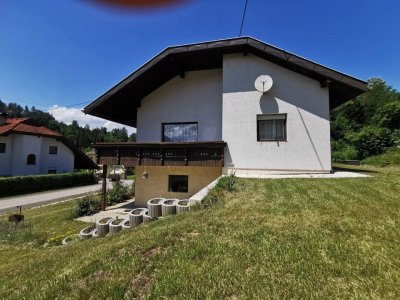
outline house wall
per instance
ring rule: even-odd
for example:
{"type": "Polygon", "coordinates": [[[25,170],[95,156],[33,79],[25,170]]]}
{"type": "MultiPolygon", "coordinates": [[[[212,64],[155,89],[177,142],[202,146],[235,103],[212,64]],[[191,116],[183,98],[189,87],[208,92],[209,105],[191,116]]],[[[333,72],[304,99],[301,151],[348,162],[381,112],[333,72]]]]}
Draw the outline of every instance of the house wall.
{"type": "Polygon", "coordinates": [[[6,143],[6,152],[4,153],[0,153],[0,176],[7,176],[11,175],[11,171],[12,143],[13,141],[12,136],[0,136],[0,143],[6,143]]]}
{"type": "Polygon", "coordinates": [[[159,166],[146,167],[142,166],[137,166],[136,169],[135,201],[135,205],[141,207],[145,207],[148,200],[157,197],[169,198],[186,199],[193,195],[199,191],[220,176],[222,172],[222,168],[218,167],[205,167],[159,166]],[[168,178],[169,175],[188,175],[188,193],[174,193],[168,192],[169,183],[168,178]],[[143,179],[141,176],[145,170],[149,175],[147,179],[143,179]]]}
{"type": "Polygon", "coordinates": [[[41,154],[42,142],[42,138],[37,136],[29,135],[13,134],[12,160],[11,171],[11,175],[14,176],[35,175],[40,174],[41,154]],[[26,165],[28,154],[32,154],[36,155],[36,165],[26,165]]]}
{"type": "Polygon", "coordinates": [[[253,55],[231,54],[223,57],[223,102],[222,125],[222,138],[227,144],[225,151],[225,173],[230,169],[238,171],[252,169],[256,170],[295,171],[331,171],[330,138],[329,101],[329,93],[328,88],[321,88],[319,82],[286,69],[253,55]],[[257,142],[257,114],[265,114],[268,113],[287,113],[287,141],[275,142],[257,142]],[[270,75],[274,82],[273,86],[270,91],[264,94],[255,90],[254,81],[259,75],[270,75]]]}
{"type": "Polygon", "coordinates": [[[72,150],[67,147],[61,142],[53,138],[46,138],[42,138],[41,160],[42,162],[40,168],[40,172],[43,174],[47,174],[49,169],[56,169],[58,173],[65,173],[74,171],[74,155],[72,150]],[[58,154],[49,154],[49,147],[50,145],[58,147],[58,154]]]}
{"type": "Polygon", "coordinates": [[[141,105],[137,112],[137,142],[162,142],[162,123],[183,122],[198,122],[198,141],[220,141],[222,137],[222,69],[210,70],[187,72],[184,79],[177,76],[143,99],[141,105]]]}
{"type": "Polygon", "coordinates": [[[74,172],[74,155],[72,151],[62,143],[53,138],[37,137],[39,136],[16,134],[12,134],[5,137],[0,137],[0,142],[7,142],[6,154],[0,153],[0,176],[20,176],[29,175],[48,174],[48,170],[53,168],[57,170],[57,173],[74,172]],[[28,154],[36,154],[36,165],[26,165],[28,154]],[[53,145],[58,147],[58,155],[49,155],[49,145],[53,145]]]}

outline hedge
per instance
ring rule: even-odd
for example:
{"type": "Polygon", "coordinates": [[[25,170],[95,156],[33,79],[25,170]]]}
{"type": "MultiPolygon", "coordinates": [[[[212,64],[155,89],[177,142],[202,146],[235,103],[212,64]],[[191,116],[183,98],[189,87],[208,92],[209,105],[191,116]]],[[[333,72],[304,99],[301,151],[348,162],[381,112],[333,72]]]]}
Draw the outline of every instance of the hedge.
{"type": "Polygon", "coordinates": [[[88,185],[97,183],[98,181],[95,175],[89,172],[77,172],[75,173],[56,174],[46,175],[26,176],[8,177],[0,178],[0,197],[4,196],[22,194],[44,191],[49,190],[88,185]]]}

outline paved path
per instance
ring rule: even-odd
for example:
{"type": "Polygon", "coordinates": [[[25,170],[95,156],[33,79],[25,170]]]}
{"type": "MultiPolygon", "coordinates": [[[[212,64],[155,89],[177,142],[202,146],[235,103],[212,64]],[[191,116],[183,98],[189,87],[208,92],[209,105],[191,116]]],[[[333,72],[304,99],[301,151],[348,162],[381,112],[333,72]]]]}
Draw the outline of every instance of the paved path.
{"type": "MultiPolygon", "coordinates": [[[[92,193],[96,192],[101,190],[101,183],[93,185],[55,190],[22,195],[7,197],[0,197],[0,215],[10,211],[15,211],[17,210],[16,206],[22,206],[22,209],[43,205],[66,200],[72,199],[92,193]]],[[[133,182],[130,180],[126,180],[124,184],[130,184],[133,182]]],[[[108,182],[108,187],[112,186],[112,182],[108,182]]]]}

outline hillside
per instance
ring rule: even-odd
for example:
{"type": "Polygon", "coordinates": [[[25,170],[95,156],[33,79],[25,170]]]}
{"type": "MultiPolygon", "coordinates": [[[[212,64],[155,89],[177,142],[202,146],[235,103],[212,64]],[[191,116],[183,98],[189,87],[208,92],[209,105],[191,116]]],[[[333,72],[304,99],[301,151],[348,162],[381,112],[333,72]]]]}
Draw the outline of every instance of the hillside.
{"type": "Polygon", "coordinates": [[[353,159],[357,159],[362,160],[369,157],[379,155],[396,148],[400,146],[400,93],[385,83],[382,79],[377,78],[373,78],[368,81],[370,90],[364,94],[338,107],[331,112],[331,122],[332,154],[333,160],[338,161],[353,159]]]}
{"type": "Polygon", "coordinates": [[[374,177],[347,179],[297,179],[273,180],[239,179],[235,191],[218,188],[209,195],[204,208],[168,218],[109,237],[94,239],[65,246],[42,247],[47,238],[52,241],[82,228],[84,224],[68,219],[73,201],[25,211],[27,227],[10,235],[12,228],[6,229],[5,216],[1,217],[0,246],[0,299],[55,299],[131,299],[135,297],[188,299],[297,298],[388,298],[395,299],[400,297],[400,253],[399,249],[400,231],[399,223],[400,215],[400,172],[399,168],[383,169],[361,169],[374,177]]]}

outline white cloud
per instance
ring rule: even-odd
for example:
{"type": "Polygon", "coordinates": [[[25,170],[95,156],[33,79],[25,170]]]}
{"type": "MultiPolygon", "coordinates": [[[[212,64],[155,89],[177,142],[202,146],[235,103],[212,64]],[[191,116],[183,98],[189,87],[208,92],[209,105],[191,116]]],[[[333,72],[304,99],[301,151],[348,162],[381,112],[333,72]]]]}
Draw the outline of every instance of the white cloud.
{"type": "Polygon", "coordinates": [[[103,119],[89,115],[86,115],[82,112],[82,108],[69,108],[57,105],[53,105],[48,109],[48,113],[49,113],[58,121],[63,122],[67,124],[71,124],[75,119],[81,127],[87,124],[90,128],[103,127],[107,128],[109,131],[115,128],[121,128],[125,127],[129,134],[136,132],[136,128],[130,127],[103,119]]]}

